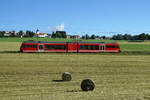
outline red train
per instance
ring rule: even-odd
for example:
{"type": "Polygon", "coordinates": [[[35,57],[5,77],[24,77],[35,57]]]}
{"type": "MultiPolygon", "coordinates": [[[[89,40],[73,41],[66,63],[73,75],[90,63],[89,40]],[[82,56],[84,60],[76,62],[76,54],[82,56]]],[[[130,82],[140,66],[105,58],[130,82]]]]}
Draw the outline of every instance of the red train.
{"type": "Polygon", "coordinates": [[[78,52],[76,53],[81,52],[107,52],[116,53],[120,52],[120,47],[118,43],[106,42],[52,42],[36,41],[24,41],[21,46],[20,49],[21,52],[78,52]]]}

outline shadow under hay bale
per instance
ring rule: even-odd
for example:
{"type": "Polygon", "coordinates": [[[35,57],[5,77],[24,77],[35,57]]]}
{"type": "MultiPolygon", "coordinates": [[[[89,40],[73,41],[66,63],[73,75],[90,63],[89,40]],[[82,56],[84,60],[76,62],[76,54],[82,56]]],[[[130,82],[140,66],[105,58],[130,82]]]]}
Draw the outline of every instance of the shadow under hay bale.
{"type": "Polygon", "coordinates": [[[63,82],[63,80],[51,80],[54,82],[63,82]]]}
{"type": "Polygon", "coordinates": [[[0,53],[22,53],[19,51],[0,51],[0,53]]]}
{"type": "Polygon", "coordinates": [[[81,89],[84,91],[93,91],[95,87],[95,85],[93,81],[89,79],[84,79],[81,84],[81,89]]]}
{"type": "Polygon", "coordinates": [[[62,75],[62,80],[65,81],[71,81],[72,78],[70,73],[68,72],[64,72],[62,75]]]}
{"type": "Polygon", "coordinates": [[[68,91],[64,91],[67,92],[84,92],[81,90],[66,90],[68,91]]]}

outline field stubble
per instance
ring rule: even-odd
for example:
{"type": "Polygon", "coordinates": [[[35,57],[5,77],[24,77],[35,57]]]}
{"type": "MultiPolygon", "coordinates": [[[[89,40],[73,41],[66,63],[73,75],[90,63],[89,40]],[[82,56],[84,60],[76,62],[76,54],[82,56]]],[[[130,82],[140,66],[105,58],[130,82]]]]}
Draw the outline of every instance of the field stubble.
{"type": "Polygon", "coordinates": [[[66,53],[28,53],[6,52],[2,51],[17,51],[21,43],[14,43],[7,42],[5,43],[0,43],[1,48],[0,51],[0,99],[3,100],[150,100],[150,78],[149,80],[150,73],[150,55],[115,55],[107,54],[109,55],[97,54],[88,54],[66,53]],[[81,81],[86,78],[89,78],[95,81],[95,87],[94,91],[90,92],[83,92],[80,87],[81,81]],[[72,76],[72,81],[68,82],[58,81],[62,79],[61,78],[61,74],[64,72],[70,72],[72,76]],[[59,80],[55,82],[54,80],[59,80]]]}

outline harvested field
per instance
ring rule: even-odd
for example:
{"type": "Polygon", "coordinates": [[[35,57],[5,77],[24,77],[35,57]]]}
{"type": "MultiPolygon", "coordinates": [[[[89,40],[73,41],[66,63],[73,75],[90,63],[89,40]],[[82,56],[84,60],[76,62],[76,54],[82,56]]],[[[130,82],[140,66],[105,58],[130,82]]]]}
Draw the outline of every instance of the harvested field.
{"type": "Polygon", "coordinates": [[[98,54],[90,53],[91,54],[85,53],[26,53],[19,53],[17,52],[19,45],[20,47],[20,42],[0,42],[0,96],[1,100],[149,100],[150,98],[150,77],[149,79],[150,73],[150,55],[144,54],[145,55],[135,54],[137,55],[132,54],[128,55],[129,54],[106,54],[96,53],[98,54]],[[94,91],[83,92],[80,87],[82,79],[92,79],[95,83],[95,87],[94,91]],[[68,82],[66,81],[52,81],[55,80],[61,80],[61,76],[63,72],[71,72],[72,80],[68,82]]]}

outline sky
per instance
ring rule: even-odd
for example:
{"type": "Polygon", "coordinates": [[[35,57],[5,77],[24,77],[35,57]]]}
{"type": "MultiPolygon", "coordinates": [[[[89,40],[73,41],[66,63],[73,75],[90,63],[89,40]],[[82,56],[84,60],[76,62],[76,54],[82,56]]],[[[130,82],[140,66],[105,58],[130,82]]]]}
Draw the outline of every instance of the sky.
{"type": "Polygon", "coordinates": [[[10,31],[13,30],[17,31],[21,30],[25,31],[27,30],[36,31],[37,27],[40,31],[41,32],[45,32],[49,33],[55,30],[55,28],[63,23],[65,24],[65,28],[64,30],[69,34],[73,34],[82,35],[87,34],[92,35],[90,34],[105,35],[109,35],[121,33],[138,34],[143,32],[148,33],[150,33],[150,0],[0,0],[0,30],[10,31]]]}

